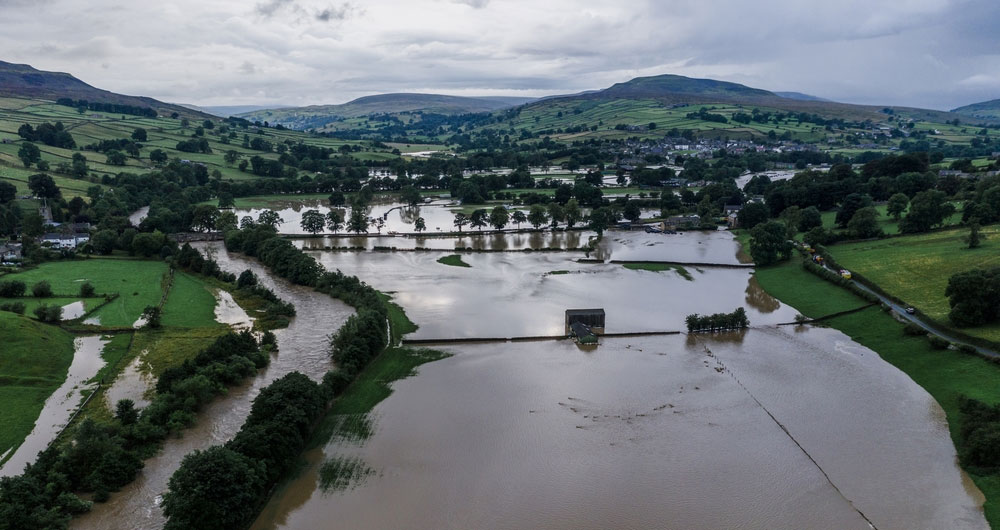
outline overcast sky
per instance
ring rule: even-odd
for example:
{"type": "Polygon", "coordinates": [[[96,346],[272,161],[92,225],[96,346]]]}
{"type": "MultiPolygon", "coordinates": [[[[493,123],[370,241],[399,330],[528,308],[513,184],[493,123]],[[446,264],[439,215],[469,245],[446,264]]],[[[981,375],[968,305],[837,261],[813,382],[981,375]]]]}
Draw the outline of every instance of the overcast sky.
{"type": "Polygon", "coordinates": [[[1000,97],[1000,0],[629,0],[607,1],[573,0],[205,0],[116,1],[112,0],[0,0],[0,60],[30,64],[40,69],[66,71],[99,88],[174,102],[208,105],[341,103],[363,95],[402,91],[474,95],[547,95],[601,88],[638,76],[666,73],[728,80],[770,90],[803,92],[845,102],[906,105],[942,109],[1000,97]]]}

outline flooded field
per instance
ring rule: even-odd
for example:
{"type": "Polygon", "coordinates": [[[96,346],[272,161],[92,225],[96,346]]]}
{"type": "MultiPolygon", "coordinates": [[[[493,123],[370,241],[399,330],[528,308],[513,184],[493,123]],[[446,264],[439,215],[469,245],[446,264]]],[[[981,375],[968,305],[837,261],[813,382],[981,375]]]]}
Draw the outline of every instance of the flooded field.
{"type": "Polygon", "coordinates": [[[744,269],[712,268],[685,268],[683,272],[630,270],[616,263],[578,263],[575,256],[559,253],[471,254],[461,256],[470,268],[454,267],[437,263],[438,253],[422,253],[311,252],[325,268],[359,276],[378,289],[395,293],[395,299],[420,328],[411,338],[507,337],[560,335],[565,331],[564,310],[571,308],[603,307],[607,312],[607,332],[676,331],[684,329],[684,318],[691,313],[715,313],[746,305],[751,324],[769,324],[793,321],[796,314],[791,308],[757,304],[759,287],[749,283],[751,271],[744,269]]]}
{"type": "MultiPolygon", "coordinates": [[[[427,232],[432,233],[438,231],[449,232],[455,230],[453,210],[461,207],[450,200],[437,200],[432,203],[412,206],[397,202],[375,202],[370,206],[369,217],[385,217],[385,225],[382,230],[383,235],[392,232],[414,232],[414,223],[418,217],[424,217],[427,232]]],[[[269,206],[282,217],[283,222],[279,227],[279,232],[286,234],[307,234],[300,225],[303,212],[313,209],[320,211],[325,215],[331,210],[328,201],[324,200],[300,200],[278,201],[269,206]]],[[[255,218],[266,208],[234,209],[238,218],[249,215],[255,218]]],[[[345,216],[350,214],[350,206],[339,207],[345,211],[345,216]]],[[[369,229],[369,233],[378,233],[374,226],[369,229]]]]}
{"type": "Polygon", "coordinates": [[[658,234],[639,231],[612,231],[607,232],[594,256],[600,259],[631,261],[671,261],[685,263],[739,264],[737,257],[739,245],[728,231],[685,231],[674,234],[658,234]]]}
{"type": "Polygon", "coordinates": [[[45,449],[56,437],[72,416],[86,396],[85,392],[93,390],[94,386],[86,384],[106,364],[100,355],[108,339],[97,336],[77,337],[74,342],[75,353],[64,382],[46,401],[32,431],[0,469],[0,476],[8,476],[20,474],[24,469],[25,465],[35,460],[39,452],[45,449]]]}
{"type": "MultiPolygon", "coordinates": [[[[394,393],[369,413],[370,435],[359,439],[336,438],[306,454],[303,472],[277,490],[253,528],[421,528],[562,529],[636,528],[985,529],[981,495],[959,469],[942,410],[926,392],[876,354],[830,328],[774,325],[793,320],[797,312],[764,293],[747,269],[695,265],[662,271],[632,270],[616,263],[578,263],[582,253],[463,253],[468,268],[440,264],[437,252],[310,252],[324,267],[355,275],[394,296],[420,328],[410,339],[562,335],[565,308],[604,307],[608,332],[680,331],[686,314],[725,312],[744,306],[754,329],[716,336],[667,335],[602,339],[599,347],[585,351],[565,340],[440,345],[452,357],[420,366],[417,375],[394,383],[394,393]],[[319,485],[321,467],[330,462],[353,465],[352,479],[324,491],[319,485]]],[[[209,406],[194,427],[148,462],[137,481],[74,523],[75,528],[159,528],[164,523],[157,502],[183,455],[229,439],[240,427],[258,390],[287,371],[300,370],[316,380],[330,367],[325,339],[352,311],[329,297],[276,280],[254,262],[227,253],[217,244],[199,244],[212,249],[224,269],[236,273],[248,267],[299,311],[290,328],[277,332],[280,351],[263,374],[209,406]]],[[[736,246],[728,233],[647,234],[610,233],[602,247],[603,259],[648,260],[736,264],[736,246]]]]}
{"type": "MultiPolygon", "coordinates": [[[[375,200],[369,207],[368,217],[386,219],[381,234],[388,234],[392,232],[407,233],[414,233],[414,223],[418,217],[424,217],[427,234],[457,231],[454,223],[455,213],[462,210],[462,206],[452,199],[436,199],[430,203],[410,206],[405,203],[375,200]]],[[[314,209],[326,215],[331,209],[327,200],[296,199],[285,201],[276,201],[271,204],[269,209],[276,211],[284,221],[278,227],[279,232],[285,234],[308,234],[301,227],[302,214],[306,211],[314,209]]],[[[239,219],[248,215],[255,218],[267,208],[238,208],[233,210],[239,219]]],[[[659,210],[643,209],[641,218],[650,218],[659,214],[659,210]]],[[[511,222],[506,228],[530,228],[531,224],[523,223],[519,226],[511,222]]],[[[345,216],[349,216],[351,208],[347,205],[337,208],[345,211],[345,216]]],[[[369,228],[369,233],[374,234],[379,233],[374,225],[369,228]]],[[[526,206],[515,207],[508,205],[510,210],[517,209],[528,210],[526,206]]],[[[484,205],[480,207],[490,211],[495,205],[484,205]]],[[[468,225],[463,230],[474,231],[468,225]]]]}
{"type": "Polygon", "coordinates": [[[862,513],[880,529],[987,529],[976,496],[965,488],[941,409],[927,393],[876,355],[829,328],[763,328],[716,338],[676,336],[607,339],[594,351],[585,352],[569,341],[453,345],[443,348],[454,356],[420,367],[418,375],[394,384],[395,392],[371,413],[374,434],[364,443],[337,439],[309,455],[310,467],[273,498],[253,528],[321,528],[336,520],[339,528],[404,528],[581,529],[628,528],[711,529],[723,528],[816,529],[869,529],[862,513]],[[371,472],[342,490],[325,492],[317,488],[317,467],[332,458],[361,461],[371,472]]]}
{"type": "Polygon", "coordinates": [[[275,331],[280,352],[272,356],[270,365],[257,376],[241,386],[229,389],[228,393],[214,401],[199,414],[196,426],[182,432],[182,438],[169,438],[160,453],[145,462],[145,466],[135,481],[119,492],[113,494],[107,503],[95,504],[92,512],[72,521],[72,528],[105,529],[159,529],[165,524],[159,504],[162,493],[166,491],[169,478],[178,467],[184,455],[228,440],[238,431],[249,412],[252,401],[263,387],[289,372],[298,371],[318,381],[331,366],[326,336],[337,329],[353,311],[350,307],[326,295],[273,278],[257,262],[227,253],[220,244],[196,244],[200,250],[211,248],[222,269],[237,274],[248,268],[254,270],[262,284],[273,290],[279,297],[294,304],[297,312],[288,328],[275,331]]]}

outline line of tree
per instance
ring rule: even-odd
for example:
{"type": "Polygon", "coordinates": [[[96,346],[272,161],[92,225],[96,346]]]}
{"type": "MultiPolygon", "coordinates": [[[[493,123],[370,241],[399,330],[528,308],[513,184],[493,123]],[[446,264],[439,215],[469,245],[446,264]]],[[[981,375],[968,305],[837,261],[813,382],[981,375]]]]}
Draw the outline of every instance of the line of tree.
{"type": "Polygon", "coordinates": [[[118,114],[132,115],[153,118],[157,117],[157,111],[149,107],[145,107],[123,104],[99,102],[91,102],[83,99],[77,100],[70,98],[60,98],[55,102],[59,105],[98,112],[104,112],[118,114]]]}
{"type": "Polygon", "coordinates": [[[949,300],[950,309],[949,317],[953,324],[960,327],[976,326],[1000,321],[1000,267],[986,269],[975,269],[955,274],[949,278],[945,293],[949,300]]]}
{"type": "Polygon", "coordinates": [[[749,328],[749,320],[743,307],[741,307],[730,313],[719,313],[708,315],[691,314],[687,316],[685,320],[688,332],[716,332],[749,328]]]}
{"type": "Polygon", "coordinates": [[[299,373],[291,373],[269,385],[255,400],[250,415],[235,438],[226,444],[188,455],[171,478],[164,499],[164,512],[168,518],[166,529],[241,529],[249,525],[281,477],[295,466],[315,423],[332,399],[341,393],[365,366],[388,346],[387,308],[377,291],[355,277],[339,272],[322,272],[315,260],[283,239],[269,225],[255,225],[226,233],[227,249],[246,253],[259,259],[275,273],[294,282],[310,286],[355,307],[356,311],[331,338],[330,349],[337,368],[326,374],[320,386],[299,373]]]}
{"type": "Polygon", "coordinates": [[[1000,453],[997,449],[1000,442],[1000,406],[986,403],[963,395],[959,397],[959,408],[962,417],[960,433],[961,439],[959,453],[964,466],[971,466],[979,474],[993,474],[1000,470],[1000,453]]]}

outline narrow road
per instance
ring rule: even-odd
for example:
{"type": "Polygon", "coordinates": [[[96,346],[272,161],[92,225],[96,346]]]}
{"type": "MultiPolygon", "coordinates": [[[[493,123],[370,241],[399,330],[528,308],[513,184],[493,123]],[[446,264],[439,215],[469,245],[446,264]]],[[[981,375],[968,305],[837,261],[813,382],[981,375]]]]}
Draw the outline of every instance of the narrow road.
{"type": "MultiPolygon", "coordinates": [[[[926,320],[917,315],[906,312],[906,306],[901,305],[867,287],[863,284],[855,280],[849,281],[860,289],[873,295],[878,298],[881,302],[887,305],[901,317],[905,320],[919,326],[929,333],[957,345],[966,345],[972,347],[980,354],[986,357],[993,358],[1000,358],[1000,354],[995,350],[969,343],[946,332],[941,331],[928,324],[926,320]]],[[[839,272],[824,264],[824,268],[838,274],[839,272]]]]}

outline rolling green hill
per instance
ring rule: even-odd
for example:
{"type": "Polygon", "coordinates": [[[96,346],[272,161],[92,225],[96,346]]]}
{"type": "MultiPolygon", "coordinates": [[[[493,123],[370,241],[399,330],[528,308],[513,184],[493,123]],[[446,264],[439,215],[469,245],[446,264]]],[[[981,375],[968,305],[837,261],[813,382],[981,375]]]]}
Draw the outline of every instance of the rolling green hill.
{"type": "Polygon", "coordinates": [[[28,65],[11,63],[0,61],[0,96],[21,97],[55,100],[59,98],[70,98],[76,100],[86,100],[90,102],[110,103],[155,109],[162,114],[170,114],[176,112],[182,115],[204,119],[209,115],[178,105],[170,104],[146,97],[127,96],[96,88],[67,73],[42,71],[28,65]]]}
{"type": "Polygon", "coordinates": [[[971,117],[983,119],[1000,119],[1000,99],[992,100],[963,106],[952,110],[951,112],[971,117]]]}
{"type": "Polygon", "coordinates": [[[245,113],[238,116],[254,121],[265,121],[282,124],[287,127],[301,130],[317,128],[321,128],[330,123],[349,118],[355,118],[377,114],[392,114],[422,112],[451,115],[457,114],[490,112],[515,106],[534,100],[530,98],[502,97],[465,97],[430,94],[406,93],[397,93],[362,97],[344,104],[271,109],[245,113]]]}
{"type": "MultiPolygon", "coordinates": [[[[224,157],[227,151],[234,151],[242,161],[256,156],[276,161],[280,156],[276,151],[262,152],[242,146],[244,135],[264,139],[272,144],[299,142],[335,149],[347,145],[359,150],[352,151],[351,156],[363,160],[386,160],[397,158],[389,148],[375,149],[370,142],[348,141],[331,138],[321,138],[297,131],[250,127],[246,129],[230,128],[236,138],[226,138],[221,125],[205,130],[204,134],[212,153],[183,152],[177,149],[178,143],[192,139],[202,122],[161,116],[155,118],[101,113],[80,113],[75,109],[39,99],[0,97],[0,180],[15,184],[20,195],[28,192],[28,177],[41,171],[34,166],[26,168],[16,155],[24,141],[17,134],[18,128],[26,123],[36,127],[43,122],[61,122],[76,142],[77,149],[63,149],[36,142],[42,158],[51,168],[45,172],[52,176],[67,198],[86,195],[87,188],[99,183],[102,175],[123,172],[142,174],[157,169],[150,159],[150,153],[157,149],[164,151],[170,159],[177,158],[206,165],[210,172],[218,171],[225,180],[237,180],[259,178],[238,168],[238,162],[226,163],[224,157]],[[128,156],[123,166],[107,164],[107,155],[83,148],[104,140],[127,139],[139,128],[147,130],[147,140],[140,142],[139,156],[128,156]],[[68,164],[77,151],[87,157],[88,175],[79,179],[59,168],[61,163],[68,164]]],[[[213,123],[221,123],[216,117],[213,123]]]]}

